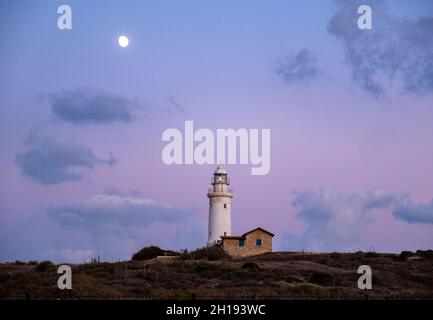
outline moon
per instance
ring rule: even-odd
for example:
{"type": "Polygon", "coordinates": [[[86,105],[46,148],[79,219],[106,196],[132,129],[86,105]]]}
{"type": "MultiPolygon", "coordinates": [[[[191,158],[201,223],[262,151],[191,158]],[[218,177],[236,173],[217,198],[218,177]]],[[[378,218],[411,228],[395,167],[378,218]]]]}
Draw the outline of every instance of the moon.
{"type": "Polygon", "coordinates": [[[124,48],[128,46],[129,42],[129,40],[126,36],[122,35],[118,38],[118,42],[120,46],[124,48]]]}

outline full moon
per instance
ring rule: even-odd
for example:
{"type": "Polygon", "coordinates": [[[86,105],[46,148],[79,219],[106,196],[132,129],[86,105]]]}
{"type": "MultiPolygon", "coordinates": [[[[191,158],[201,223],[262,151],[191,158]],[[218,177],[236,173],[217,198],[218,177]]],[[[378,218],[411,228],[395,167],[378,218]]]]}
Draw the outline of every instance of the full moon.
{"type": "Polygon", "coordinates": [[[119,45],[124,48],[128,46],[129,42],[128,38],[125,36],[123,35],[119,37],[118,40],[119,45]]]}

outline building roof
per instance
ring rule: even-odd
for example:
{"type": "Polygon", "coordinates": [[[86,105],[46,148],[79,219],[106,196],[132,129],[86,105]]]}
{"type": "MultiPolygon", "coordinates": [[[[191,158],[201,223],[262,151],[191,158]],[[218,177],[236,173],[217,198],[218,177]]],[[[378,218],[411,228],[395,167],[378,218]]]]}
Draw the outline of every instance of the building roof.
{"type": "Polygon", "coordinates": [[[251,230],[243,234],[242,237],[244,237],[248,234],[258,230],[262,230],[261,231],[266,233],[273,237],[274,235],[274,234],[260,227],[258,227],[256,228],[251,230]]]}
{"type": "Polygon", "coordinates": [[[256,228],[251,230],[247,232],[240,236],[221,236],[221,239],[237,239],[242,240],[240,239],[245,239],[247,234],[251,233],[255,231],[259,230],[270,235],[272,238],[274,235],[274,234],[260,227],[258,227],[256,228]]]}

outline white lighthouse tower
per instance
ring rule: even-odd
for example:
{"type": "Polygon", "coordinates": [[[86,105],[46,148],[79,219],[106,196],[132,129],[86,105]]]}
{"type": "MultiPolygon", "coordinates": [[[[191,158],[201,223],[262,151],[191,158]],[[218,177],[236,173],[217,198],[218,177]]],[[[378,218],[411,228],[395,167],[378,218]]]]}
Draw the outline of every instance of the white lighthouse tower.
{"type": "Polygon", "coordinates": [[[231,235],[231,203],[233,195],[232,190],[229,189],[229,179],[227,173],[222,166],[218,166],[213,175],[211,184],[214,187],[210,188],[207,195],[209,199],[209,220],[208,241],[208,245],[220,240],[221,240],[220,236],[227,236],[231,235]]]}

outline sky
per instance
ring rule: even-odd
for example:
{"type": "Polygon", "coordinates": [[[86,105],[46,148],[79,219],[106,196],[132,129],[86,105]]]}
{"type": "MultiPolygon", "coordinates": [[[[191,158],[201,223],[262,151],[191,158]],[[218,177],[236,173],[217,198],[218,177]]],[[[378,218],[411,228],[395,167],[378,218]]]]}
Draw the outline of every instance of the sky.
{"type": "Polygon", "coordinates": [[[155,245],[169,249],[193,249],[205,245],[207,240],[208,206],[207,192],[215,164],[165,165],[160,157],[166,144],[161,138],[163,131],[172,127],[183,131],[185,121],[193,120],[195,128],[271,129],[271,171],[266,175],[250,175],[251,165],[240,164],[226,165],[234,192],[232,212],[232,234],[240,234],[259,226],[274,233],[273,250],[400,252],[404,250],[433,249],[433,2],[428,0],[348,1],[221,0],[151,1],[0,1],[0,222],[0,261],[49,259],[58,262],[82,262],[98,256],[107,261],[127,259],[142,246],[155,245]],[[59,30],[57,7],[65,4],[72,8],[72,30],[59,30]],[[363,3],[372,8],[372,29],[359,30],[357,9],[363,3]],[[121,48],[117,41],[120,34],[129,37],[129,47],[121,48]]]}

